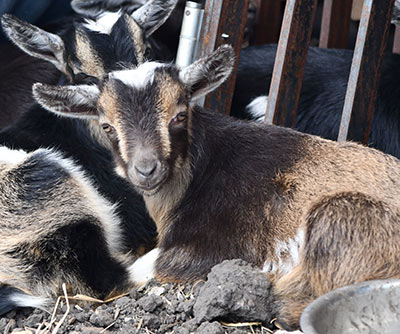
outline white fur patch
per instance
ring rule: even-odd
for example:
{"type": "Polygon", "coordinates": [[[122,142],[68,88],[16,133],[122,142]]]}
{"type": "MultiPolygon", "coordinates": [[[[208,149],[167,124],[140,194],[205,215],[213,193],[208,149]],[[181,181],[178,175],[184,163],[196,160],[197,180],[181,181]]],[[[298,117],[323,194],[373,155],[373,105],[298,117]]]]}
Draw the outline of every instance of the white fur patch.
{"type": "Polygon", "coordinates": [[[264,121],[266,110],[267,110],[268,96],[259,96],[251,101],[246,107],[246,112],[250,115],[252,119],[258,122],[263,123],[264,121]]]}
{"type": "Polygon", "coordinates": [[[27,157],[28,153],[22,150],[13,150],[9,148],[2,146],[0,146],[0,162],[13,165],[17,164],[21,162],[27,157]]]}
{"type": "Polygon", "coordinates": [[[43,309],[49,301],[48,299],[42,297],[38,297],[29,295],[22,293],[17,293],[17,292],[9,296],[10,301],[12,301],[16,305],[20,307],[28,307],[39,308],[43,309]]]}
{"type": "Polygon", "coordinates": [[[155,248],[135,261],[129,268],[130,277],[131,281],[137,284],[143,285],[152,278],[154,277],[154,269],[155,263],[160,253],[160,248],[155,248]]]}
{"type": "Polygon", "coordinates": [[[83,26],[92,31],[101,33],[106,34],[110,34],[113,26],[118,20],[121,16],[123,12],[119,11],[117,12],[104,12],[99,15],[96,19],[97,20],[85,19],[86,23],[83,24],[83,26]]]}
{"type": "Polygon", "coordinates": [[[299,229],[295,237],[284,242],[282,241],[277,241],[275,250],[275,254],[276,260],[270,261],[265,261],[263,268],[263,272],[270,273],[274,273],[278,272],[281,274],[288,274],[295,266],[299,264],[300,260],[300,250],[303,246],[304,242],[304,234],[305,234],[303,229],[299,229]]]}
{"type": "Polygon", "coordinates": [[[147,62],[134,69],[127,70],[115,71],[110,73],[110,78],[117,79],[123,82],[128,85],[132,86],[136,88],[144,88],[147,84],[151,84],[153,82],[155,69],[166,65],[161,63],[155,62],[147,62]]]}
{"type": "Polygon", "coordinates": [[[116,174],[125,179],[127,178],[125,171],[121,166],[117,165],[114,169],[114,170],[116,173],[116,174]]]}
{"type": "Polygon", "coordinates": [[[107,245],[111,253],[114,254],[119,252],[122,245],[122,238],[121,223],[117,214],[116,211],[117,204],[112,204],[98,193],[97,189],[93,185],[91,180],[87,177],[80,167],[71,159],[63,157],[57,152],[44,149],[40,149],[34,152],[44,152],[47,154],[47,158],[60,166],[70,174],[80,185],[84,196],[88,201],[87,205],[95,212],[97,217],[101,222],[105,233],[104,233],[107,245]]]}

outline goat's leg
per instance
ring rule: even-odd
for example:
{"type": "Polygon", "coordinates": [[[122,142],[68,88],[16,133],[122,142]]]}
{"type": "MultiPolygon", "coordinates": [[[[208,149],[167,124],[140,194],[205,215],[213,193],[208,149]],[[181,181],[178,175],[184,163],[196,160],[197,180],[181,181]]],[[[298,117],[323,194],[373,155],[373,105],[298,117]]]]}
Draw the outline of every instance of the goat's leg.
{"type": "Polygon", "coordinates": [[[323,199],[309,211],[306,221],[306,235],[300,264],[288,274],[277,279],[274,283],[273,293],[277,301],[277,312],[278,322],[287,328],[296,328],[299,324],[299,318],[304,308],[314,299],[336,288],[362,281],[400,276],[400,214],[387,204],[360,193],[342,193],[334,196],[330,196],[323,199]]]}

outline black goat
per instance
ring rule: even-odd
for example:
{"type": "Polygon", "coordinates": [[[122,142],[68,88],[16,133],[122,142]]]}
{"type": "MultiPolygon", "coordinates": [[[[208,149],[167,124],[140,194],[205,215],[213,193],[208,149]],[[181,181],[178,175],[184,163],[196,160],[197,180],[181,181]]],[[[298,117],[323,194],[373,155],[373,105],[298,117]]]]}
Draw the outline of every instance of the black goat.
{"type": "MultiPolygon", "coordinates": [[[[307,59],[295,125],[295,129],[303,132],[321,136],[328,139],[336,140],[337,138],[353,54],[351,50],[339,50],[310,47],[307,59]]],[[[270,86],[277,45],[264,45],[243,49],[240,56],[237,79],[232,104],[231,115],[241,118],[250,118],[262,121],[266,110],[267,93],[270,86]]],[[[400,158],[400,55],[387,53],[384,57],[382,67],[369,143],[370,146],[400,158]]]]}

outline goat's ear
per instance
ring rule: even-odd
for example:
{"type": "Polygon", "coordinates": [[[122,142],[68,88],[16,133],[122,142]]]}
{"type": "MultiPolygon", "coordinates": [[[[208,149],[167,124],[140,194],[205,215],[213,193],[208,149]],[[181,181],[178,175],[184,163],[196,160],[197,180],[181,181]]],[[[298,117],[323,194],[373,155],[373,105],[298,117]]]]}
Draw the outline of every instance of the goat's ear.
{"type": "Polygon", "coordinates": [[[179,76],[181,80],[191,93],[191,99],[193,100],[201,97],[214,90],[222,84],[229,76],[232,71],[234,64],[235,56],[233,48],[229,45],[222,45],[210,55],[196,61],[192,64],[180,70],[179,76]]]}
{"type": "Polygon", "coordinates": [[[394,5],[392,18],[391,23],[395,24],[398,28],[400,25],[400,0],[395,0],[395,4],[394,5]]]}
{"type": "Polygon", "coordinates": [[[96,105],[99,94],[99,90],[97,86],[91,85],[63,86],[52,86],[39,83],[35,83],[33,86],[33,95],[37,102],[46,109],[56,114],[68,117],[89,119],[87,118],[97,119],[98,115],[96,105]]]}
{"type": "Polygon", "coordinates": [[[64,59],[65,48],[62,39],[57,35],[45,31],[37,27],[15,17],[9,14],[4,14],[1,19],[2,27],[5,32],[11,40],[15,44],[29,55],[46,60],[54,64],[60,71],[65,72],[65,67],[66,65],[64,59]]]}
{"type": "Polygon", "coordinates": [[[71,5],[72,9],[77,13],[86,17],[95,18],[99,15],[105,12],[116,12],[122,9],[125,12],[130,14],[131,13],[146,3],[146,0],[72,0],[71,5]]]}
{"type": "Polygon", "coordinates": [[[152,34],[166,21],[177,4],[178,0],[150,0],[131,14],[134,19],[144,31],[144,36],[148,37],[152,34]]]}

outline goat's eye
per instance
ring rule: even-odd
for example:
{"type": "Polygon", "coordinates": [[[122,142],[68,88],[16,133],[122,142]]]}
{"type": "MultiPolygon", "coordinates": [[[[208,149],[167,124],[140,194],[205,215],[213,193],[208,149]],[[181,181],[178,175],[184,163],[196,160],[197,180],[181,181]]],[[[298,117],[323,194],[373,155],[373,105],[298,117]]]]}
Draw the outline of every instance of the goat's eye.
{"type": "Polygon", "coordinates": [[[77,73],[74,78],[74,82],[77,83],[91,84],[92,83],[96,84],[98,83],[98,79],[92,76],[86,74],[82,72],[78,73],[77,73]]]}
{"type": "Polygon", "coordinates": [[[106,123],[103,123],[101,126],[104,131],[109,134],[113,132],[114,130],[114,128],[110,125],[106,123]]]}
{"type": "Polygon", "coordinates": [[[181,112],[179,113],[173,118],[171,122],[176,124],[184,122],[187,118],[187,113],[185,112],[181,112]]]}

